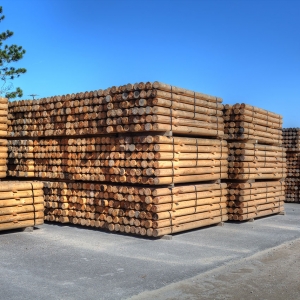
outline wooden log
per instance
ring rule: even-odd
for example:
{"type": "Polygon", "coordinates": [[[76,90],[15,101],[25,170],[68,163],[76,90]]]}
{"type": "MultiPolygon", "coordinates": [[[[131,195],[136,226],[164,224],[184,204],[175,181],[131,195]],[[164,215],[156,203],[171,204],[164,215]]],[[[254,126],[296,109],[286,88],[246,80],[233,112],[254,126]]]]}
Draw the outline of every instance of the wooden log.
{"type": "Polygon", "coordinates": [[[1,207],[0,211],[0,215],[8,215],[16,213],[16,214],[21,213],[39,211],[43,211],[44,209],[44,205],[42,204],[36,204],[34,205],[29,205],[10,207],[1,207]]]}
{"type": "Polygon", "coordinates": [[[34,226],[41,225],[44,223],[44,218],[40,218],[40,219],[33,220],[17,221],[12,222],[2,223],[0,227],[0,231],[6,230],[10,230],[14,229],[30,227],[34,226]]]}
{"type": "Polygon", "coordinates": [[[198,213],[194,213],[190,215],[184,215],[176,217],[172,216],[172,219],[168,218],[156,221],[147,220],[146,223],[146,228],[151,228],[156,229],[166,227],[174,226],[200,220],[212,218],[217,217],[221,215],[224,216],[228,213],[226,209],[220,209],[222,210],[216,209],[218,210],[212,210],[198,213]]]}
{"type": "Polygon", "coordinates": [[[0,146],[7,146],[8,142],[6,139],[0,139],[0,146]]]}
{"type": "MultiPolygon", "coordinates": [[[[198,113],[194,112],[194,109],[192,105],[191,107],[191,111],[181,110],[163,107],[156,106],[150,107],[152,106],[147,106],[145,110],[145,114],[151,116],[168,116],[168,117],[172,116],[172,118],[183,118],[196,120],[215,123],[220,123],[220,124],[224,123],[221,112],[218,113],[217,114],[215,110],[208,111],[213,115],[202,114],[204,113],[198,113]],[[216,116],[214,115],[218,115],[221,117],[216,116]]],[[[185,108],[184,105],[183,108],[185,108]]]]}
{"type": "Polygon", "coordinates": [[[229,192],[230,194],[234,194],[244,196],[253,194],[254,195],[269,192],[273,192],[284,191],[284,185],[277,185],[279,186],[274,186],[268,187],[266,186],[262,188],[255,188],[255,187],[247,189],[240,189],[242,190],[234,189],[230,189],[229,192]]]}
{"type": "Polygon", "coordinates": [[[18,199],[32,197],[32,196],[36,197],[43,196],[43,190],[41,189],[36,189],[38,190],[19,191],[3,192],[0,193],[0,200],[5,199],[18,199]]]}
{"type": "Polygon", "coordinates": [[[282,201],[286,200],[285,199],[285,195],[283,194],[284,195],[273,197],[266,197],[264,200],[263,198],[249,201],[242,201],[238,200],[234,201],[234,207],[242,208],[254,206],[268,203],[272,203],[282,201]]]}
{"type": "Polygon", "coordinates": [[[161,168],[174,168],[191,167],[191,168],[199,166],[203,167],[212,166],[210,167],[217,166],[227,166],[227,164],[228,164],[226,160],[192,160],[194,161],[186,160],[182,160],[180,161],[156,161],[153,163],[153,167],[158,169],[161,168]]]}
{"type": "Polygon", "coordinates": [[[227,141],[223,140],[211,139],[198,138],[182,137],[172,137],[157,135],[148,135],[150,136],[146,136],[145,141],[147,141],[147,143],[164,144],[168,144],[187,145],[210,146],[227,146],[227,141]]]}
{"type": "Polygon", "coordinates": [[[242,221],[256,218],[265,216],[279,213],[284,211],[284,206],[281,206],[271,209],[264,210],[258,211],[251,213],[247,214],[239,215],[235,218],[235,220],[242,221]]]}
{"type": "Polygon", "coordinates": [[[232,142],[227,144],[229,148],[243,149],[247,149],[254,150],[252,149],[263,151],[273,151],[284,152],[284,150],[282,147],[267,145],[263,145],[252,143],[246,142],[248,143],[232,142]]]}
{"type": "Polygon", "coordinates": [[[200,191],[196,191],[185,193],[176,194],[157,196],[153,198],[153,197],[148,196],[145,198],[145,202],[149,204],[151,203],[155,204],[172,203],[172,202],[176,203],[180,201],[194,200],[198,200],[200,201],[201,199],[219,197],[227,194],[227,190],[225,189],[216,189],[218,190],[214,190],[206,191],[208,190],[200,191]]]}
{"type": "Polygon", "coordinates": [[[198,152],[191,153],[180,153],[182,152],[176,153],[160,152],[155,154],[154,158],[157,160],[175,160],[173,161],[182,160],[192,160],[190,159],[196,160],[200,160],[198,159],[205,160],[209,160],[226,159],[228,156],[227,151],[229,150],[224,149],[224,153],[223,151],[218,153],[196,153],[198,152]]]}
{"type": "Polygon", "coordinates": [[[271,157],[265,156],[253,156],[240,155],[236,156],[229,156],[228,159],[229,161],[248,162],[255,162],[253,161],[260,162],[286,162],[286,158],[281,156],[273,157],[272,155],[271,157]]]}
{"type": "Polygon", "coordinates": [[[161,184],[183,183],[191,182],[215,180],[228,178],[228,177],[227,173],[217,173],[211,172],[208,174],[191,175],[183,176],[178,176],[173,178],[171,177],[161,177],[152,179],[152,178],[149,179],[149,183],[152,184],[156,185],[161,184]]]}
{"type": "Polygon", "coordinates": [[[286,163],[282,161],[264,162],[260,161],[262,162],[253,161],[255,162],[235,162],[229,163],[229,167],[244,168],[255,168],[268,167],[266,168],[275,167],[281,167],[286,168],[286,163]]]}
{"type": "Polygon", "coordinates": [[[220,98],[204,94],[181,88],[173,86],[156,81],[152,84],[153,88],[169,92],[181,95],[185,95],[198,99],[203,99],[207,101],[222,103],[222,99],[220,98]]]}
{"type": "Polygon", "coordinates": [[[2,223],[6,223],[20,221],[29,220],[40,219],[44,218],[44,212],[42,211],[36,211],[38,212],[21,213],[9,215],[1,215],[0,218],[0,229],[1,231],[2,223]]]}
{"type": "Polygon", "coordinates": [[[252,174],[261,173],[265,174],[270,173],[275,173],[280,172],[284,173],[286,172],[286,168],[281,166],[282,167],[275,167],[275,165],[272,169],[272,167],[268,168],[243,168],[235,169],[234,168],[233,173],[238,174],[252,174]]]}
{"type": "Polygon", "coordinates": [[[162,144],[161,144],[155,144],[153,150],[159,152],[183,152],[187,153],[196,152],[200,153],[215,152],[226,152],[226,150],[222,148],[224,147],[214,146],[205,146],[183,145],[162,144]]]}
{"type": "Polygon", "coordinates": [[[229,177],[231,179],[247,180],[250,179],[281,179],[286,177],[285,173],[278,173],[268,174],[258,173],[256,174],[230,174],[229,177]]]}
{"type": "Polygon", "coordinates": [[[3,104],[8,104],[8,98],[0,97],[0,103],[3,104]]]}
{"type": "Polygon", "coordinates": [[[224,196],[222,197],[217,197],[213,198],[201,199],[201,201],[189,200],[191,201],[182,201],[175,203],[170,203],[152,206],[152,212],[154,212],[153,219],[158,220],[172,217],[170,215],[178,216],[192,214],[198,212],[214,210],[219,209],[226,208],[226,197],[224,196]]]}
{"type": "Polygon", "coordinates": [[[228,185],[225,183],[217,184],[219,183],[210,183],[208,184],[200,184],[190,185],[192,184],[181,185],[177,187],[171,188],[173,189],[165,188],[143,188],[142,190],[145,195],[149,196],[151,195],[155,197],[160,196],[175,194],[179,194],[193,192],[198,191],[196,192],[211,190],[225,189],[228,185]]]}
{"type": "Polygon", "coordinates": [[[246,104],[242,103],[239,106],[239,108],[245,110],[243,111],[248,111],[252,113],[254,111],[256,113],[261,114],[269,118],[273,117],[275,119],[282,119],[282,116],[278,114],[270,112],[271,111],[266,110],[256,107],[246,104]]]}
{"type": "Polygon", "coordinates": [[[223,122],[214,122],[201,121],[198,119],[181,118],[170,115],[171,116],[154,115],[150,115],[146,117],[146,122],[150,123],[154,123],[171,124],[174,126],[185,126],[203,128],[219,130],[223,129],[224,131],[224,127],[223,122]]]}
{"type": "Polygon", "coordinates": [[[238,183],[230,184],[230,188],[232,187],[237,188],[241,190],[248,190],[252,188],[263,188],[277,186],[284,186],[284,182],[278,181],[265,181],[263,182],[245,183],[238,183]]]}
{"type": "Polygon", "coordinates": [[[200,220],[183,224],[181,224],[174,226],[165,227],[157,229],[149,230],[148,228],[147,232],[147,235],[150,236],[156,237],[174,233],[183,231],[202,227],[227,221],[229,217],[225,216],[221,216],[223,217],[217,217],[200,220]]]}
{"type": "Polygon", "coordinates": [[[5,181],[0,183],[0,192],[18,191],[33,190],[42,189],[43,187],[43,183],[41,182],[26,182],[18,181],[20,182],[15,181],[11,182],[12,181],[5,181]]]}
{"type": "Polygon", "coordinates": [[[207,128],[201,128],[189,126],[181,126],[164,124],[156,123],[150,124],[152,123],[146,123],[145,126],[145,131],[173,131],[174,133],[181,134],[193,135],[204,136],[215,136],[215,137],[224,135],[222,130],[211,129],[207,128]]]}
{"type": "Polygon", "coordinates": [[[30,197],[14,199],[1,199],[0,202],[0,207],[7,207],[23,205],[38,204],[44,203],[44,197],[40,196],[36,197],[30,197]]]}

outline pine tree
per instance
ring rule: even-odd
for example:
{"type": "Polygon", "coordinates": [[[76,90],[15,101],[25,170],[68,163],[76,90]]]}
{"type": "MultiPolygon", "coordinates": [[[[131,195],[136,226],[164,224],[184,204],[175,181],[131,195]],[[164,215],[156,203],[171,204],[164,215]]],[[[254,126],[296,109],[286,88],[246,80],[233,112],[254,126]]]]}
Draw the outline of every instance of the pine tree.
{"type": "MultiPolygon", "coordinates": [[[[7,30],[4,32],[0,33],[0,77],[4,82],[0,89],[0,94],[2,97],[4,96],[10,99],[23,96],[23,91],[18,86],[16,89],[10,81],[18,77],[22,74],[26,73],[26,68],[16,68],[9,66],[10,64],[18,61],[23,58],[25,51],[22,46],[18,46],[14,44],[8,46],[3,44],[4,41],[13,36],[14,32],[7,30]]],[[[2,12],[3,10],[1,5],[0,8],[0,22],[2,22],[5,17],[2,12]]]]}

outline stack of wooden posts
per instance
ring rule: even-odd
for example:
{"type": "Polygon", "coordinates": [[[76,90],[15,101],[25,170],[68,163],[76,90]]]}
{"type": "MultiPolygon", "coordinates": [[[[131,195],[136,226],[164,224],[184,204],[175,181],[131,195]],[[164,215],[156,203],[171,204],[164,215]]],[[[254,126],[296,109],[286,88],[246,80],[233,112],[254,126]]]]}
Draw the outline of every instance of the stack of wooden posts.
{"type": "Polygon", "coordinates": [[[8,128],[7,123],[8,123],[7,119],[8,113],[8,99],[6,98],[0,97],[0,137],[7,137],[7,130],[8,128]]]}
{"type": "Polygon", "coordinates": [[[225,127],[225,134],[224,138],[228,140],[257,140],[261,144],[282,145],[282,116],[268,111],[260,108],[245,104],[240,104],[238,103],[234,105],[225,105],[224,113],[225,127]]]}
{"type": "Polygon", "coordinates": [[[236,104],[232,106],[226,105],[224,110],[225,126],[225,135],[228,140],[229,155],[228,160],[229,179],[228,181],[230,192],[228,196],[228,208],[230,220],[242,221],[281,212],[283,211],[284,186],[283,181],[286,176],[286,155],[285,150],[282,146],[282,118],[281,116],[253,106],[242,104],[236,104]]]}
{"type": "Polygon", "coordinates": [[[10,131],[9,176],[40,178],[46,181],[46,220],[93,226],[144,235],[157,236],[226,221],[226,184],[216,183],[228,177],[228,153],[227,142],[221,139],[224,135],[224,127],[222,99],[157,82],[151,83],[147,82],[114,87],[104,90],[53,97],[30,101],[20,101],[12,103],[9,108],[10,131]]]}
{"type": "Polygon", "coordinates": [[[4,178],[6,177],[7,167],[7,162],[8,152],[7,145],[8,141],[5,139],[0,139],[0,178],[4,178]]]}
{"type": "Polygon", "coordinates": [[[44,203],[43,182],[12,182],[4,181],[0,183],[0,231],[21,228],[30,227],[43,224],[44,222],[44,203]]]}
{"type": "Polygon", "coordinates": [[[286,197],[285,202],[296,202],[300,203],[300,128],[283,128],[283,145],[286,149],[287,161],[287,176],[285,181],[286,189],[286,197]]]}
{"type": "Polygon", "coordinates": [[[227,178],[227,163],[228,153],[227,142],[222,140],[197,138],[157,136],[158,135],[132,136],[128,135],[124,137],[96,137],[72,139],[65,138],[61,139],[19,140],[9,140],[9,176],[42,178],[115,182],[122,182],[154,185],[203,181],[223,179],[227,178]]]}
{"type": "Polygon", "coordinates": [[[229,220],[241,221],[255,218],[282,212],[284,211],[285,188],[283,181],[261,181],[263,182],[243,183],[230,183],[228,187],[228,216],[229,220]]]}
{"type": "Polygon", "coordinates": [[[35,173],[34,172],[34,149],[33,145],[34,141],[30,140],[8,140],[8,176],[25,177],[34,177],[35,173]]]}
{"type": "Polygon", "coordinates": [[[229,154],[228,160],[229,172],[229,179],[238,179],[242,180],[255,179],[283,179],[286,175],[286,156],[285,149],[279,146],[265,145],[258,144],[254,141],[249,141],[245,142],[228,142],[229,154]]]}
{"type": "Polygon", "coordinates": [[[0,97],[0,178],[2,178],[6,177],[7,167],[7,140],[2,138],[7,138],[7,131],[8,125],[7,127],[8,120],[7,115],[8,117],[8,100],[9,99],[0,97]]]}
{"type": "Polygon", "coordinates": [[[300,128],[283,128],[282,133],[283,141],[283,145],[285,148],[287,152],[298,153],[300,152],[300,128]]]}
{"type": "Polygon", "coordinates": [[[14,101],[9,104],[9,118],[10,122],[9,131],[10,136],[16,137],[65,136],[75,135],[98,134],[158,131],[171,131],[175,134],[218,137],[224,135],[223,108],[222,99],[157,82],[148,83],[129,84],[117,87],[116,86],[103,90],[44,98],[37,100],[30,100],[14,101]]]}
{"type": "Polygon", "coordinates": [[[45,182],[44,194],[45,192],[46,220],[64,223],[69,222],[86,226],[104,228],[109,230],[157,237],[168,234],[209,225],[215,223],[219,223],[228,219],[226,205],[227,185],[223,183],[219,184],[215,183],[209,184],[181,185],[174,188],[162,188],[131,186],[120,185],[122,186],[90,183],[45,182]]]}

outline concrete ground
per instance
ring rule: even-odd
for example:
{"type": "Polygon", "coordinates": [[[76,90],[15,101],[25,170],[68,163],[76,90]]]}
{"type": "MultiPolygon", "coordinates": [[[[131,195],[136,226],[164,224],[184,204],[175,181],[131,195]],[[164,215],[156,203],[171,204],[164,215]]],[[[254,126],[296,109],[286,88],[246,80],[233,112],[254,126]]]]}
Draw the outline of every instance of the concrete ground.
{"type": "Polygon", "coordinates": [[[213,226],[174,235],[171,240],[160,239],[156,240],[111,233],[75,226],[52,224],[46,224],[31,233],[17,231],[0,234],[0,299],[114,299],[275,299],[300,299],[299,272],[300,268],[300,204],[286,204],[286,216],[279,215],[258,219],[253,222],[235,223],[225,223],[225,226],[213,226]]]}

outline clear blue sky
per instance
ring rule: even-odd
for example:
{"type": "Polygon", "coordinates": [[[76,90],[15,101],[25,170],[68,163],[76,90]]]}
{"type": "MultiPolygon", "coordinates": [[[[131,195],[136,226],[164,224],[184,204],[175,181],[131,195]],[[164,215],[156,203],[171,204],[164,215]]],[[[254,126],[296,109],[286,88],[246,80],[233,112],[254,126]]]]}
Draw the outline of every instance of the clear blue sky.
{"type": "Polygon", "coordinates": [[[25,98],[34,92],[42,97],[105,88],[110,86],[143,81],[160,81],[205,93],[223,97],[225,103],[243,102],[283,114],[285,127],[300,126],[300,1],[294,0],[151,0],[1,0],[6,19],[1,23],[1,32],[7,29],[14,31],[14,37],[8,41],[23,46],[27,52],[19,66],[27,68],[27,73],[13,83],[23,89],[25,98]]]}

